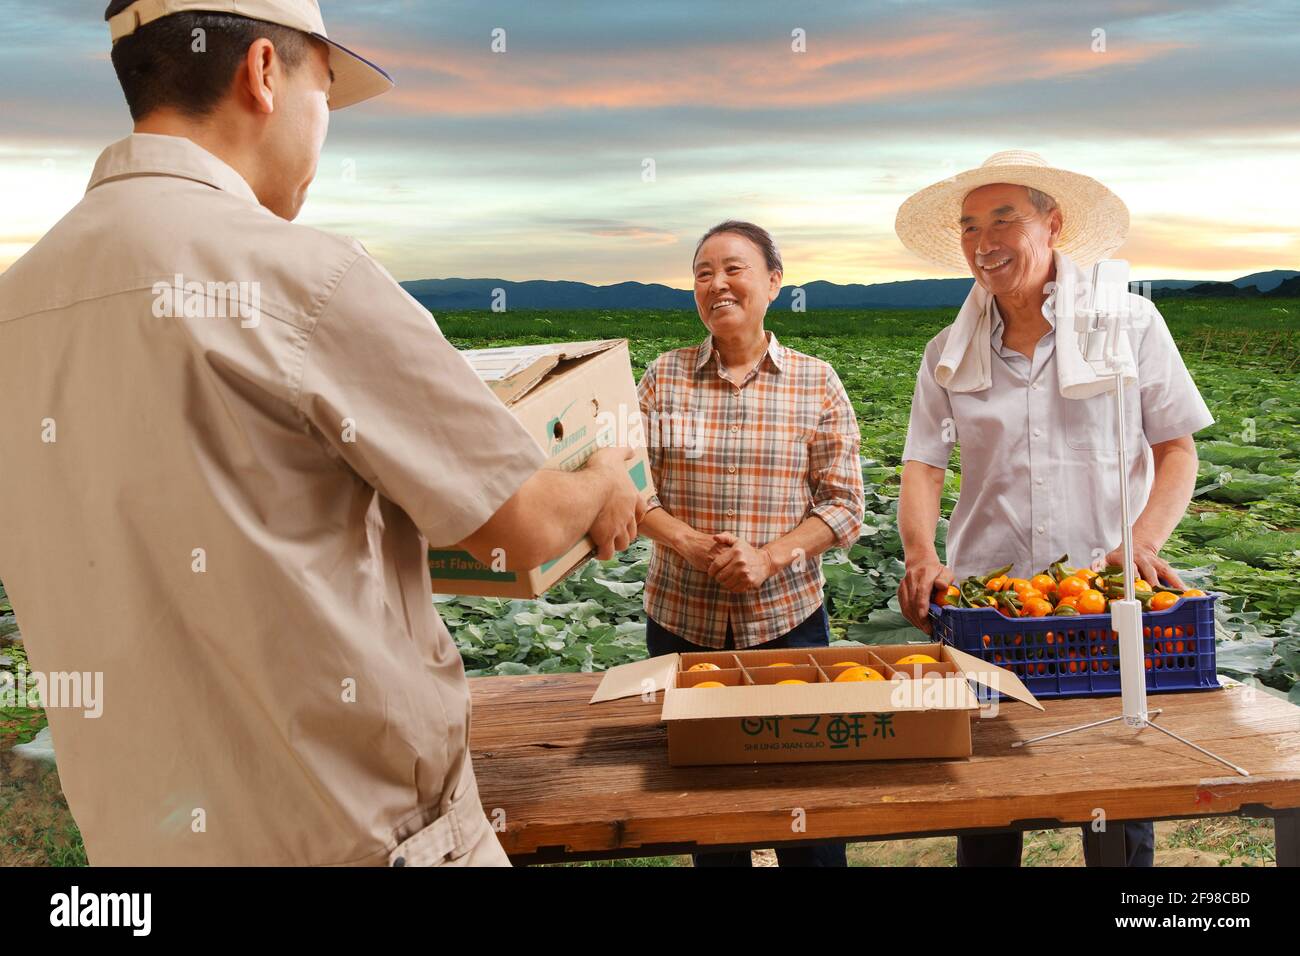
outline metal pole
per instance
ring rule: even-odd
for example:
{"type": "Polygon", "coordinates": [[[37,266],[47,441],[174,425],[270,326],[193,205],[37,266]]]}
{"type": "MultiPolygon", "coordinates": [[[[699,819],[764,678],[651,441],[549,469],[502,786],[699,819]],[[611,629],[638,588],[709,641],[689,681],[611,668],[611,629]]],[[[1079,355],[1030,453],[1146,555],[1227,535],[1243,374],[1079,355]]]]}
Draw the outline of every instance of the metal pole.
{"type": "Polygon", "coordinates": [[[1134,582],[1132,527],[1130,512],[1126,440],[1127,440],[1123,370],[1118,369],[1115,376],[1116,411],[1119,434],[1118,445],[1122,523],[1123,562],[1124,566],[1125,600],[1131,601],[1135,599],[1134,582]]]}
{"type": "Polygon", "coordinates": [[[1232,769],[1242,776],[1250,776],[1249,772],[1242,768],[1171,731],[1150,720],[1145,723],[1156,729],[1206,755],[1232,769]]]}
{"type": "Polygon", "coordinates": [[[1142,607],[1135,599],[1132,522],[1130,503],[1124,375],[1124,369],[1119,360],[1118,335],[1125,335],[1122,313],[1112,310],[1106,317],[1108,326],[1106,359],[1114,372],[1115,402],[1118,432],[1118,459],[1122,528],[1124,600],[1111,603],[1112,626],[1119,641],[1122,706],[1125,722],[1132,727],[1140,727],[1148,717],[1144,652],[1142,636],[1142,607]]]}

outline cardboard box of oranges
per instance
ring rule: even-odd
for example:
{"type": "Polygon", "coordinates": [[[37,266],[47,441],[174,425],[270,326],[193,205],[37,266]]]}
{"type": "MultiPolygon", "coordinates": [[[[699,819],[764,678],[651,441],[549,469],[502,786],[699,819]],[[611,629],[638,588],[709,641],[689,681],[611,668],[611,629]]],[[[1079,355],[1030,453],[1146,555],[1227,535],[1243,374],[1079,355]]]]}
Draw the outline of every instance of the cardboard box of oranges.
{"type": "Polygon", "coordinates": [[[1015,674],[951,647],[938,643],[672,654],[609,669],[590,703],[640,696],[652,704],[657,691],[663,690],[661,717],[667,727],[669,764],[682,765],[900,759],[926,757],[969,757],[972,749],[971,719],[981,705],[971,683],[1042,709],[1015,674]]]}
{"type": "MultiPolygon", "coordinates": [[[[626,338],[572,343],[555,343],[470,350],[461,353],[497,397],[527,429],[547,457],[546,469],[577,470],[599,446],[616,445],[634,448],[635,456],[628,464],[628,475],[647,501],[655,492],[626,338]]],[[[586,536],[564,552],[528,571],[511,571],[502,566],[485,565],[469,553],[454,547],[430,547],[428,555],[433,593],[523,598],[535,598],[582,567],[595,551],[592,542],[586,536]]]]}

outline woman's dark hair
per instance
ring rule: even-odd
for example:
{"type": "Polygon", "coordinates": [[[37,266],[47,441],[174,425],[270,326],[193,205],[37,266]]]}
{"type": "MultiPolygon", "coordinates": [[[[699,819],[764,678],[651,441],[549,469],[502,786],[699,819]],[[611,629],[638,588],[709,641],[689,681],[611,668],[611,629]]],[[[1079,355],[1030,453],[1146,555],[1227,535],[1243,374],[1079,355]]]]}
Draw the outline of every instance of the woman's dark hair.
{"type": "Polygon", "coordinates": [[[693,266],[703,244],[709,239],[718,234],[731,233],[745,237],[755,244],[762,252],[769,272],[777,271],[784,272],[780,253],[770,234],[760,226],[746,221],[727,220],[712,227],[702,236],[696,246],[692,262],[693,266]]]}
{"type": "MultiPolygon", "coordinates": [[[[283,26],[236,15],[197,12],[171,14],[151,22],[115,43],[110,56],[133,119],[138,120],[161,107],[171,107],[192,118],[210,114],[230,89],[238,69],[254,40],[268,38],[286,67],[294,70],[303,60],[312,41],[308,34],[283,26]]],[[[126,9],[135,0],[111,0],[104,15],[106,21],[126,9]]]]}

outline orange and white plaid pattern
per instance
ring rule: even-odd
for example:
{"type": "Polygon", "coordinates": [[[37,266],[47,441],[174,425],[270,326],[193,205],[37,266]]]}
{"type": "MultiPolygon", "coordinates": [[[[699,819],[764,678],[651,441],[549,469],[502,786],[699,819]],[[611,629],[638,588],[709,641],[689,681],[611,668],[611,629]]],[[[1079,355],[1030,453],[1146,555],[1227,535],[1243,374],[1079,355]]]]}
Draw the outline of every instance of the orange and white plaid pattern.
{"type": "MultiPolygon", "coordinates": [[[[650,502],[698,531],[710,534],[730,531],[758,548],[784,535],[814,514],[833,530],[837,548],[856,542],[863,519],[863,487],[859,454],[860,435],[852,406],[834,369],[825,361],[782,347],[770,331],[768,352],[742,382],[731,381],[717,356],[711,335],[701,345],[663,353],[647,369],[637,386],[657,494],[650,502]]],[[[645,591],[645,611],[661,626],[694,644],[724,648],[729,617],[737,648],[746,648],[780,637],[810,616],[823,600],[820,557],[806,558],[777,573],[756,590],[733,595],[668,547],[654,543],[645,591]]]]}

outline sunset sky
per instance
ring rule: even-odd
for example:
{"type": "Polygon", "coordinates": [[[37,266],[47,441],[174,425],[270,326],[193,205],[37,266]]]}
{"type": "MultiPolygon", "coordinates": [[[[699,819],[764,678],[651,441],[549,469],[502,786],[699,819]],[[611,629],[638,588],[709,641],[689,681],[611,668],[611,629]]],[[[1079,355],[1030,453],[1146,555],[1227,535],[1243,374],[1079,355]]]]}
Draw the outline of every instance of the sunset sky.
{"type": "MultiPolygon", "coordinates": [[[[1101,179],[1129,204],[1132,238],[1119,254],[1131,260],[1135,277],[1226,279],[1269,268],[1300,268],[1300,83],[1300,16],[1295,0],[1243,4],[1130,0],[1081,4],[884,2],[800,4],[750,1],[456,2],[322,0],[330,35],[390,69],[398,88],[384,97],[335,114],[315,183],[300,222],[359,238],[398,278],[467,277],[572,279],[601,284],[633,280],[689,287],[693,240],[711,224],[731,216],[767,226],[783,249],[787,281],[877,282],[944,274],[905,251],[892,231],[897,207],[911,192],[1008,148],[1034,149],[1051,162],[1101,179]],[[791,50],[794,30],[806,31],[806,53],[791,50]],[[505,53],[490,49],[495,28],[505,30],[505,53]],[[1093,52],[1095,30],[1105,30],[1105,52],[1093,52]],[[642,180],[646,159],[654,160],[655,181],[642,180]]],[[[79,199],[99,150],[131,129],[110,62],[104,0],[0,0],[0,270],[12,263],[79,199]]]]}

